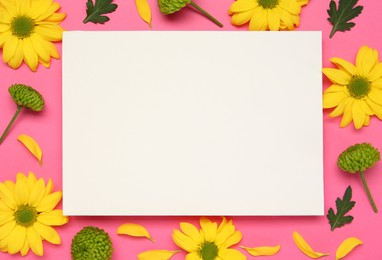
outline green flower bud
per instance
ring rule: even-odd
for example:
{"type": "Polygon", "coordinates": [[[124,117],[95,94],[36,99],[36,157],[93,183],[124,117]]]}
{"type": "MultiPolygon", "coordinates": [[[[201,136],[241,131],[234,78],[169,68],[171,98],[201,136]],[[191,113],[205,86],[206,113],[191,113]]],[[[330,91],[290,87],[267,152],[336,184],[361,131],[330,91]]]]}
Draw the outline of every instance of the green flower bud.
{"type": "Polygon", "coordinates": [[[111,259],[113,249],[111,240],[108,234],[103,230],[96,227],[88,226],[79,231],[75,236],[72,241],[71,250],[72,260],[107,260],[111,259]]]}
{"type": "Polygon", "coordinates": [[[18,106],[21,106],[29,109],[35,111],[42,111],[44,107],[44,100],[40,93],[34,89],[32,87],[21,84],[15,84],[10,87],[9,88],[8,90],[12,98],[18,106]]]}
{"type": "Polygon", "coordinates": [[[339,155],[337,163],[338,167],[343,171],[352,173],[363,172],[367,169],[372,167],[374,164],[380,160],[380,155],[379,151],[370,144],[366,143],[361,143],[363,144],[358,144],[351,146],[339,155]]]}
{"type": "Polygon", "coordinates": [[[166,15],[174,13],[178,11],[184,7],[192,1],[190,0],[158,0],[158,2],[159,8],[161,13],[166,15]]]}

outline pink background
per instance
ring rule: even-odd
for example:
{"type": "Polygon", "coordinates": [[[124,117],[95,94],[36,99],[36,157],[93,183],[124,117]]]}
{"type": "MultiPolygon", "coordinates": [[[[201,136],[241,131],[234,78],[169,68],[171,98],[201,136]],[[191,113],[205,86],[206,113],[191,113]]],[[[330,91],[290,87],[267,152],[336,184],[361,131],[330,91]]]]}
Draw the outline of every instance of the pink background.
{"type": "MultiPolygon", "coordinates": [[[[341,172],[336,165],[336,159],[341,152],[350,145],[361,142],[370,142],[382,151],[382,122],[372,117],[370,126],[357,131],[351,126],[344,129],[339,128],[340,119],[328,119],[328,113],[324,112],[325,211],[335,206],[335,198],[342,196],[347,186],[351,185],[353,189],[353,198],[357,203],[351,213],[355,218],[352,224],[343,227],[332,232],[326,217],[233,217],[234,225],[244,234],[240,245],[251,247],[281,244],[281,251],[271,259],[307,259],[295,245],[292,239],[292,232],[296,230],[306,239],[315,250],[332,254],[325,259],[333,259],[340,243],[348,237],[355,236],[365,243],[353,251],[346,259],[382,259],[380,236],[382,229],[382,213],[374,214],[368,201],[359,177],[341,172]]],[[[14,181],[17,172],[27,173],[32,170],[38,177],[52,178],[56,190],[62,189],[61,135],[61,60],[54,60],[50,69],[40,66],[35,74],[24,65],[18,70],[13,70],[0,61],[0,127],[1,131],[6,127],[16,108],[7,91],[8,87],[15,82],[30,85],[39,90],[45,98],[46,109],[38,115],[24,110],[0,148],[1,182],[9,179],[14,181]],[[35,138],[43,149],[43,165],[41,168],[37,161],[16,139],[19,134],[27,134],[35,138]]],[[[178,249],[171,239],[171,234],[174,229],[179,228],[179,222],[184,221],[198,224],[199,217],[70,217],[69,224],[57,228],[63,243],[58,246],[44,242],[44,259],[70,259],[70,247],[72,238],[83,226],[94,225],[104,229],[109,233],[113,241],[114,249],[113,259],[136,259],[138,253],[152,249],[178,249]],[[146,227],[157,242],[153,243],[146,239],[115,235],[118,225],[128,222],[139,223],[146,227]]],[[[353,62],[358,49],[363,45],[367,45],[378,50],[382,54],[382,37],[380,31],[382,2],[373,0],[359,0],[360,4],[365,7],[362,15],[355,19],[356,27],[349,32],[336,34],[332,40],[328,37],[331,27],[327,19],[327,10],[330,0],[314,0],[302,10],[300,31],[318,30],[323,32],[323,63],[325,67],[331,67],[329,58],[336,56],[353,62]]],[[[149,0],[153,14],[153,30],[248,30],[246,25],[240,28],[232,26],[227,11],[233,0],[209,1],[195,1],[219,19],[225,26],[221,29],[192,10],[187,8],[175,15],[166,17],[160,14],[155,0],[149,0]]],[[[140,19],[136,11],[134,1],[115,1],[119,6],[116,12],[109,15],[111,19],[106,25],[82,24],[85,14],[85,0],[59,0],[62,7],[61,12],[67,13],[67,18],[61,25],[67,30],[149,30],[148,26],[140,19]]],[[[365,174],[377,205],[382,211],[382,162],[365,174]]],[[[0,253],[0,259],[21,259],[20,255],[11,255],[0,253]]],[[[175,255],[172,259],[184,259],[184,252],[175,255]]],[[[323,78],[323,90],[329,86],[329,80],[323,78]]],[[[30,252],[26,259],[40,259],[30,252]]],[[[62,44],[56,44],[60,52],[62,44]]],[[[220,221],[219,216],[213,220],[220,221]]]]}

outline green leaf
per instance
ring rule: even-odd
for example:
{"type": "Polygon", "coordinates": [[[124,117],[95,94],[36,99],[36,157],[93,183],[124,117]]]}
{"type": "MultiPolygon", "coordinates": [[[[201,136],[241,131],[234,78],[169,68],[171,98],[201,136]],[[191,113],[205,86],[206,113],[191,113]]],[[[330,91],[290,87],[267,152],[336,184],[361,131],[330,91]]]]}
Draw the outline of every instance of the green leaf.
{"type": "Polygon", "coordinates": [[[338,8],[337,10],[337,5],[335,1],[331,0],[329,7],[327,11],[329,16],[328,20],[333,26],[330,36],[331,39],[337,31],[343,31],[341,32],[350,31],[355,25],[355,23],[349,21],[355,18],[362,13],[363,6],[356,6],[359,0],[339,0],[338,8]]]}
{"type": "Polygon", "coordinates": [[[113,0],[95,0],[95,2],[93,5],[93,0],[89,0],[86,4],[87,8],[86,12],[88,16],[84,19],[83,23],[87,23],[88,22],[104,24],[106,22],[110,20],[109,17],[108,17],[103,14],[111,13],[115,11],[118,6],[116,5],[118,4],[112,4],[113,0]]]}
{"type": "Polygon", "coordinates": [[[350,185],[346,190],[342,199],[338,198],[336,200],[336,204],[337,214],[335,214],[333,209],[331,207],[328,212],[327,217],[331,226],[331,227],[332,232],[335,228],[338,228],[343,226],[352,222],[354,218],[353,216],[345,216],[354,206],[356,202],[355,201],[351,201],[352,195],[352,190],[350,185]]]}

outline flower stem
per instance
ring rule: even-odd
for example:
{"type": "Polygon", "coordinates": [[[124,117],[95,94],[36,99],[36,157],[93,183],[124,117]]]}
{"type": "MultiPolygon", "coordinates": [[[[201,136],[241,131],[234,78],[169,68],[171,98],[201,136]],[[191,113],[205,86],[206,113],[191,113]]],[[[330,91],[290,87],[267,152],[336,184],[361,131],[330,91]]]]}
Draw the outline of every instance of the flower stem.
{"type": "Polygon", "coordinates": [[[223,27],[223,24],[221,23],[215,18],[199,6],[195,3],[192,1],[188,4],[190,5],[196,9],[213,22],[220,27],[223,27]]]}
{"type": "Polygon", "coordinates": [[[363,185],[365,189],[370,202],[375,213],[378,213],[378,210],[375,204],[369,189],[365,178],[363,170],[362,172],[361,170],[360,174],[362,181],[363,185]]]}
{"type": "Polygon", "coordinates": [[[13,117],[7,127],[4,131],[1,137],[0,138],[0,144],[2,143],[5,138],[5,137],[13,124],[21,111],[23,107],[21,106],[17,106],[17,109],[13,117]]]}

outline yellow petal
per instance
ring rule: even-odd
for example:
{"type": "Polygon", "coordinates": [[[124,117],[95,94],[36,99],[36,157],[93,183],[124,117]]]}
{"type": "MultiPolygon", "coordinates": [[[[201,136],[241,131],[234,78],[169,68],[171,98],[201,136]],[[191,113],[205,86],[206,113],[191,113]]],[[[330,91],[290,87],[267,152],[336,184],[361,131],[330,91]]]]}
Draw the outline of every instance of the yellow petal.
{"type": "Polygon", "coordinates": [[[280,14],[277,10],[279,9],[275,8],[272,8],[274,9],[268,9],[268,19],[269,29],[272,31],[278,31],[280,27],[280,14]]]}
{"type": "Polygon", "coordinates": [[[37,34],[34,34],[30,37],[32,42],[33,47],[36,51],[38,55],[41,59],[45,61],[49,61],[50,59],[50,53],[44,40],[37,34]]]}
{"type": "Polygon", "coordinates": [[[0,197],[0,211],[10,211],[11,210],[1,199],[0,197]]]}
{"type": "Polygon", "coordinates": [[[66,13],[54,13],[45,19],[44,20],[44,21],[49,22],[58,23],[62,22],[65,18],[66,17],[66,13]]]}
{"type": "Polygon", "coordinates": [[[342,259],[344,257],[348,254],[357,246],[362,244],[362,241],[357,238],[353,237],[350,237],[341,243],[341,244],[337,250],[336,255],[336,260],[342,259]]]}
{"type": "Polygon", "coordinates": [[[343,59],[334,57],[329,60],[334,64],[340,69],[343,71],[347,72],[350,75],[355,75],[357,73],[356,68],[353,64],[343,59]]]}
{"type": "Polygon", "coordinates": [[[252,248],[241,246],[240,247],[244,249],[250,254],[253,256],[271,256],[277,254],[281,248],[280,245],[279,245],[271,247],[271,246],[258,247],[252,248]]]}
{"type": "Polygon", "coordinates": [[[64,216],[62,210],[52,210],[54,211],[40,213],[37,218],[38,221],[43,224],[50,226],[60,226],[66,224],[68,221],[68,217],[64,216]]]}
{"type": "Polygon", "coordinates": [[[374,115],[374,113],[371,109],[369,105],[368,105],[366,101],[362,100],[360,104],[361,104],[362,111],[367,115],[374,115]]]}
{"type": "Polygon", "coordinates": [[[23,256],[27,255],[30,249],[30,246],[28,240],[26,239],[23,246],[20,251],[20,254],[23,256]]]}
{"type": "Polygon", "coordinates": [[[3,47],[4,44],[12,35],[11,31],[8,31],[0,33],[0,47],[3,47]]]}
{"type": "Polygon", "coordinates": [[[227,243],[233,245],[232,243],[236,244],[234,240],[236,240],[241,234],[239,235],[235,233],[235,228],[231,220],[227,222],[225,218],[224,218],[222,222],[219,226],[217,234],[215,241],[216,244],[221,244],[225,243],[226,247],[228,247],[231,245],[226,245],[227,243]]]}
{"type": "Polygon", "coordinates": [[[382,78],[380,79],[378,79],[372,82],[371,81],[371,86],[372,88],[376,88],[380,90],[382,89],[382,78]]]}
{"type": "Polygon", "coordinates": [[[56,192],[49,194],[42,199],[39,204],[36,208],[36,210],[40,212],[49,211],[53,210],[62,198],[62,193],[63,192],[59,191],[57,192],[56,192]]]}
{"type": "Polygon", "coordinates": [[[192,252],[197,250],[198,246],[198,245],[193,239],[188,236],[185,235],[178,230],[174,230],[172,236],[174,243],[180,247],[181,248],[188,252],[192,252]]]}
{"type": "Polygon", "coordinates": [[[365,118],[363,126],[364,124],[364,126],[368,126],[370,122],[370,116],[366,115],[365,118]]]}
{"type": "Polygon", "coordinates": [[[2,200],[9,208],[14,209],[15,209],[16,205],[16,202],[14,198],[14,194],[10,188],[5,185],[5,184],[0,182],[0,197],[2,200]]]}
{"type": "Polygon", "coordinates": [[[252,19],[255,17],[253,17],[255,10],[248,10],[250,11],[246,11],[238,13],[233,14],[231,21],[232,24],[236,26],[239,26],[244,24],[248,22],[252,17],[252,19]]]}
{"type": "Polygon", "coordinates": [[[236,244],[240,242],[242,238],[242,233],[239,231],[235,231],[232,235],[227,238],[224,244],[225,247],[229,247],[236,244]]]}
{"type": "Polygon", "coordinates": [[[297,15],[300,14],[301,10],[301,6],[294,1],[280,0],[279,3],[280,7],[281,7],[290,13],[293,14],[297,15]]]}
{"type": "Polygon", "coordinates": [[[12,231],[9,236],[8,251],[9,254],[14,254],[20,251],[22,248],[26,239],[26,228],[22,226],[18,225],[16,225],[14,229],[12,231]]]}
{"type": "Polygon", "coordinates": [[[353,104],[352,113],[354,125],[356,129],[360,129],[363,125],[365,116],[365,114],[362,109],[361,104],[364,101],[358,100],[354,100],[353,104]]]}
{"type": "Polygon", "coordinates": [[[375,103],[371,100],[370,99],[366,99],[367,104],[368,104],[371,109],[380,120],[382,120],[382,106],[379,105],[375,103]]]}
{"type": "Polygon", "coordinates": [[[37,22],[45,20],[45,18],[49,17],[51,15],[57,11],[59,8],[60,10],[60,5],[58,3],[54,2],[52,2],[48,9],[42,13],[37,17],[36,16],[36,20],[37,22]]]}
{"type": "Polygon", "coordinates": [[[44,39],[50,42],[54,42],[61,41],[63,29],[58,25],[49,23],[46,23],[36,26],[35,31],[44,39]]]}
{"type": "Polygon", "coordinates": [[[368,80],[372,82],[382,78],[382,63],[377,63],[379,64],[376,64],[369,74],[367,78],[368,78],[368,80]]]}
{"type": "Polygon", "coordinates": [[[40,236],[33,226],[27,228],[27,239],[32,250],[35,254],[39,256],[43,256],[43,249],[42,240],[40,236]]]}
{"type": "Polygon", "coordinates": [[[319,258],[324,256],[328,256],[329,254],[317,252],[314,251],[300,234],[295,231],[294,233],[293,231],[293,239],[295,243],[302,253],[312,258],[319,258]]]}
{"type": "Polygon", "coordinates": [[[229,249],[223,248],[218,251],[218,256],[223,259],[238,260],[245,260],[247,259],[246,256],[237,250],[233,249],[229,249]]]}
{"type": "Polygon", "coordinates": [[[329,79],[331,81],[334,83],[336,83],[342,85],[346,85],[350,82],[351,78],[350,75],[341,70],[336,69],[332,68],[323,68],[323,72],[329,79]]]}
{"type": "Polygon", "coordinates": [[[131,223],[127,223],[118,227],[117,232],[117,234],[123,234],[136,237],[145,237],[152,241],[153,242],[155,242],[152,238],[147,230],[147,229],[140,225],[131,223]]]}
{"type": "Polygon", "coordinates": [[[14,220],[14,212],[12,211],[4,211],[6,212],[1,212],[0,217],[0,225],[3,225],[8,223],[14,220]]]}
{"type": "Polygon", "coordinates": [[[323,98],[323,108],[332,108],[337,106],[348,96],[343,92],[331,92],[327,93],[324,93],[323,98]]]}
{"type": "Polygon", "coordinates": [[[201,243],[203,240],[204,239],[201,235],[198,229],[193,225],[189,223],[182,222],[181,224],[180,222],[180,227],[183,233],[188,236],[197,243],[201,243]]]}
{"type": "Polygon", "coordinates": [[[27,178],[27,185],[29,190],[33,190],[32,189],[35,184],[37,180],[35,175],[31,172],[29,172],[29,174],[27,178]]]}
{"type": "Polygon", "coordinates": [[[34,138],[24,134],[20,134],[17,139],[36,157],[40,164],[41,166],[42,164],[42,151],[39,145],[34,138]]]}
{"type": "Polygon", "coordinates": [[[56,59],[59,59],[60,57],[60,56],[54,44],[48,41],[45,41],[46,46],[49,51],[51,56],[56,59]]]}
{"type": "Polygon", "coordinates": [[[44,194],[45,196],[49,194],[53,191],[53,183],[51,179],[49,179],[47,184],[45,188],[45,194],[44,194]]]}
{"type": "Polygon", "coordinates": [[[3,50],[3,61],[7,63],[8,63],[10,59],[14,56],[16,50],[19,42],[20,41],[22,41],[17,38],[18,37],[10,36],[6,42],[4,43],[3,50]]]}
{"type": "Polygon", "coordinates": [[[28,204],[36,208],[38,204],[39,204],[41,200],[44,197],[45,189],[44,181],[41,177],[35,184],[31,190],[29,197],[28,204]]]}
{"type": "Polygon", "coordinates": [[[0,226],[0,240],[1,240],[8,236],[14,228],[16,226],[16,222],[13,220],[7,223],[0,226]]]}
{"type": "Polygon", "coordinates": [[[281,20],[285,25],[288,30],[293,30],[294,28],[294,24],[292,19],[290,13],[285,10],[281,8],[280,9],[280,18],[281,20]]]}
{"type": "Polygon", "coordinates": [[[346,88],[345,86],[340,85],[336,84],[332,84],[331,86],[324,91],[324,93],[339,92],[344,92],[346,88]]]}
{"type": "Polygon", "coordinates": [[[23,41],[20,40],[18,43],[18,44],[13,57],[8,61],[8,65],[14,69],[18,69],[21,65],[24,58],[24,52],[23,48],[24,44],[23,41]]]}
{"type": "Polygon", "coordinates": [[[150,26],[151,29],[151,21],[152,15],[150,6],[147,0],[135,0],[135,2],[138,13],[142,19],[143,20],[150,26]]]}
{"type": "Polygon", "coordinates": [[[267,29],[268,25],[267,11],[262,8],[256,8],[253,13],[253,17],[251,19],[249,26],[249,30],[259,31],[263,31],[267,29]]]}
{"type": "Polygon", "coordinates": [[[200,258],[197,252],[192,252],[188,254],[187,254],[185,258],[185,260],[203,260],[201,257],[200,258]]]}
{"type": "Polygon", "coordinates": [[[373,89],[368,93],[368,97],[374,102],[380,105],[382,105],[382,90],[373,89]]]}
{"type": "Polygon", "coordinates": [[[212,222],[208,219],[204,217],[203,217],[201,218],[200,219],[200,225],[201,227],[204,232],[206,242],[207,241],[213,242],[216,238],[217,232],[217,224],[216,222],[212,222]]]}
{"type": "Polygon", "coordinates": [[[354,99],[350,98],[349,101],[346,106],[345,105],[343,116],[340,125],[341,128],[348,126],[352,121],[353,117],[352,116],[352,110],[354,99]]]}
{"type": "Polygon", "coordinates": [[[258,6],[258,2],[257,1],[247,0],[239,0],[237,1],[232,3],[228,11],[229,15],[231,15],[235,13],[243,12],[251,10],[257,7],[258,6]]]}
{"type": "Polygon", "coordinates": [[[15,198],[16,202],[18,205],[22,205],[27,204],[29,196],[29,191],[25,180],[18,180],[15,185],[15,198]]]}
{"type": "Polygon", "coordinates": [[[139,260],[167,260],[171,258],[172,258],[172,256],[181,251],[177,250],[178,251],[161,250],[150,250],[148,251],[143,252],[137,255],[138,259],[139,260]]]}
{"type": "Polygon", "coordinates": [[[32,71],[36,71],[38,63],[38,56],[34,48],[33,47],[32,42],[30,38],[26,38],[24,39],[23,40],[24,61],[29,67],[32,71]]]}
{"type": "Polygon", "coordinates": [[[366,46],[362,46],[359,51],[357,55],[356,62],[356,66],[358,73],[362,76],[367,77],[370,72],[375,65],[379,62],[378,57],[378,53],[377,51],[366,46]]]}
{"type": "Polygon", "coordinates": [[[52,227],[44,225],[37,221],[33,225],[34,228],[41,237],[49,242],[53,244],[60,244],[61,242],[60,236],[58,234],[52,227]]]}

